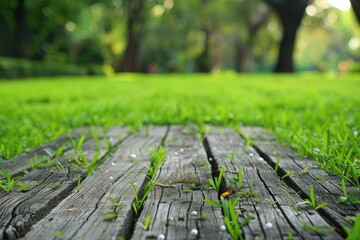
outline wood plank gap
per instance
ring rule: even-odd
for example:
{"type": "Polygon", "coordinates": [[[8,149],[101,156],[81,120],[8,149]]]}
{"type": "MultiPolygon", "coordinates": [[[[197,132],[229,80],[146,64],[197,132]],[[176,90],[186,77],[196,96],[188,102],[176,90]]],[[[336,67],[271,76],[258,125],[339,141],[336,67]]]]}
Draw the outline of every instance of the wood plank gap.
{"type": "MultiPolygon", "coordinates": [[[[210,162],[211,167],[212,177],[215,183],[215,179],[219,177],[220,170],[218,161],[216,159],[211,150],[211,148],[207,138],[206,139],[206,135],[202,136],[203,140],[202,142],[205,150],[209,164],[210,162]]],[[[226,182],[224,178],[223,177],[221,182],[218,194],[218,200],[220,200],[220,194],[228,190],[227,185],[226,187],[226,182]]]]}
{"type": "MultiPolygon", "coordinates": [[[[329,224],[315,211],[295,211],[296,203],[304,201],[294,190],[290,188],[277,176],[272,167],[252,148],[247,149],[245,141],[239,135],[229,128],[210,127],[206,134],[211,150],[217,161],[227,169],[224,175],[231,179],[234,177],[239,169],[243,169],[243,185],[241,189],[236,186],[232,186],[240,196],[244,196],[240,199],[240,210],[256,213],[257,219],[252,221],[244,227],[244,233],[246,238],[251,238],[262,237],[270,239],[286,239],[288,236],[288,232],[291,232],[295,238],[306,239],[338,239],[339,237],[329,224]],[[306,232],[301,224],[305,224],[328,229],[328,232],[322,234],[306,232]],[[251,190],[247,197],[242,195],[245,190],[251,190]],[[251,194],[256,191],[255,197],[251,194]]],[[[229,195],[232,199],[236,196],[229,195]]]]}
{"type": "MultiPolygon", "coordinates": [[[[288,168],[291,167],[298,169],[298,171],[303,171],[307,173],[307,178],[313,180],[311,181],[316,181],[317,184],[321,185],[321,190],[326,192],[331,195],[339,197],[343,194],[342,186],[340,177],[334,174],[328,172],[321,168],[315,160],[307,158],[307,157],[300,159],[295,150],[289,147],[289,145],[285,146],[276,144],[274,136],[265,129],[260,127],[241,127],[241,133],[244,138],[251,140],[258,148],[267,153],[270,157],[276,154],[271,154],[270,149],[274,151],[279,155],[284,156],[287,164],[283,167],[280,161],[280,167],[288,168]]],[[[347,181],[346,186],[348,193],[358,189],[353,185],[347,181]]],[[[360,205],[353,205],[355,211],[360,211],[360,205]]],[[[356,195],[357,198],[360,198],[360,191],[356,195]]]]}
{"type": "Polygon", "coordinates": [[[163,237],[167,239],[229,239],[227,233],[220,231],[220,227],[224,224],[222,219],[221,209],[204,203],[203,200],[206,199],[218,200],[218,195],[214,189],[208,187],[208,179],[212,177],[210,166],[207,161],[207,156],[201,140],[195,128],[190,131],[185,131],[188,127],[180,126],[171,126],[169,134],[166,140],[165,146],[167,153],[165,161],[159,170],[155,182],[169,185],[165,187],[158,185],[151,192],[146,200],[145,205],[138,221],[143,224],[148,214],[151,218],[150,228],[146,231],[139,225],[136,226],[132,239],[155,239],[163,237]]]}
{"type": "MultiPolygon", "coordinates": [[[[317,211],[329,224],[334,226],[336,231],[337,232],[344,238],[346,238],[346,233],[343,228],[342,223],[343,225],[345,221],[343,221],[339,222],[338,215],[333,215],[334,212],[330,213],[324,209],[328,208],[329,207],[324,207],[317,210],[317,211]]],[[[303,200],[310,199],[310,195],[306,190],[302,188],[289,176],[282,180],[288,185],[288,186],[296,191],[303,200]]],[[[253,146],[259,154],[269,165],[273,167],[275,166],[275,162],[266,154],[259,148],[255,145],[253,146]]],[[[277,173],[280,178],[286,174],[289,173],[283,169],[284,168],[279,167],[277,173]]],[[[349,227],[352,225],[348,222],[345,224],[349,227]]]]}
{"type": "MultiPolygon", "coordinates": [[[[346,237],[346,233],[342,226],[352,227],[352,223],[345,217],[355,215],[359,210],[360,204],[340,204],[336,201],[342,196],[342,191],[337,187],[333,187],[329,190],[331,186],[327,182],[331,180],[334,181],[341,182],[340,179],[330,175],[318,167],[309,167],[310,160],[306,159],[303,161],[294,157],[291,150],[287,150],[271,141],[262,139],[257,136],[258,130],[252,131],[252,127],[247,127],[244,135],[242,137],[250,140],[254,148],[270,166],[275,167],[277,157],[281,157],[281,159],[277,173],[280,178],[291,171],[294,173],[285,178],[284,181],[288,186],[296,191],[303,200],[310,199],[309,189],[311,184],[313,185],[317,202],[328,202],[328,205],[317,210],[317,211],[342,237],[346,237]],[[324,178],[323,180],[316,179],[313,175],[314,172],[321,173],[324,178]],[[307,167],[301,166],[301,163],[307,164],[307,167]],[[303,173],[304,169],[306,169],[308,173],[303,173]]],[[[269,133],[264,128],[260,131],[269,133]]],[[[316,164],[312,159],[312,164],[316,164]]]]}
{"type": "MultiPolygon", "coordinates": [[[[301,234],[297,228],[292,222],[287,215],[286,210],[285,212],[281,205],[277,200],[276,202],[276,197],[273,193],[269,187],[267,182],[262,176],[260,173],[259,169],[256,169],[257,174],[259,178],[270,195],[274,200],[274,204],[276,204],[278,209],[280,210],[290,226],[291,226],[298,235],[302,235],[301,234]]],[[[320,235],[319,237],[321,237],[320,235]]]]}
{"type": "MultiPolygon", "coordinates": [[[[130,239],[133,235],[135,230],[138,219],[138,217],[135,212],[133,208],[131,208],[131,210],[129,214],[129,219],[130,219],[134,220],[129,224],[130,227],[126,229],[126,232],[120,234],[120,236],[124,236],[126,239],[130,239]]],[[[149,178],[147,177],[144,180],[137,193],[139,197],[139,199],[142,199],[144,195],[145,187],[148,183],[149,185],[149,178]]],[[[170,126],[166,126],[166,131],[163,138],[161,140],[159,145],[158,145],[156,150],[160,149],[159,148],[164,146],[165,142],[170,130],[170,126]]],[[[142,211],[143,211],[144,206],[142,206],[138,213],[140,217],[142,211]]],[[[146,175],[147,176],[148,176],[149,172],[149,170],[146,175]]],[[[161,167],[160,169],[157,171],[161,171],[161,167]]],[[[136,199],[134,199],[133,204],[135,200],[136,199]]]]}

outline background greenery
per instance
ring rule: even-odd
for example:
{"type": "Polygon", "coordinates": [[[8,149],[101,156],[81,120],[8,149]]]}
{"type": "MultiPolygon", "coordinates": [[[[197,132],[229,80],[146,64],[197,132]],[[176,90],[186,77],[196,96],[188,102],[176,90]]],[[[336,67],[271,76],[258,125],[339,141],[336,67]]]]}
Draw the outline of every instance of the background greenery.
{"type": "MultiPolygon", "coordinates": [[[[238,71],[271,71],[275,65],[283,27],[276,10],[276,6],[300,4],[306,8],[297,37],[295,53],[296,70],[321,71],[339,71],[339,63],[343,62],[342,69],[347,71],[358,67],[360,46],[360,29],[351,8],[343,8],[350,5],[349,0],[218,0],[106,0],[102,1],[86,0],[79,1],[63,0],[9,0],[0,2],[0,55],[19,59],[23,58],[45,62],[55,65],[61,63],[79,65],[93,73],[100,73],[91,69],[95,65],[107,74],[116,71],[198,72],[219,71],[231,69],[238,71]],[[333,7],[329,2],[340,2],[343,9],[333,7]],[[127,63],[137,65],[124,67],[127,63]]],[[[26,71],[21,75],[13,74],[14,70],[0,59],[0,67],[4,68],[0,73],[0,77],[32,76],[33,71],[26,71]]],[[[53,73],[67,73],[62,65],[53,73]]],[[[299,7],[295,12],[302,14],[303,10],[299,7]]],[[[16,66],[16,61],[12,60],[15,69],[22,68],[16,66]]],[[[48,71],[44,68],[44,75],[49,75],[48,71]]]]}
{"type": "Polygon", "coordinates": [[[161,75],[123,74],[107,77],[66,77],[31,79],[27,81],[0,81],[0,156],[6,160],[22,152],[69,132],[76,127],[97,125],[105,128],[111,126],[127,126],[134,130],[144,125],[183,124],[191,123],[200,124],[230,125],[236,128],[241,125],[256,125],[265,127],[277,135],[279,140],[291,142],[301,156],[312,156],[326,169],[343,176],[359,186],[360,168],[359,132],[360,128],[360,75],[312,74],[288,75],[248,74],[239,75],[233,72],[217,74],[183,74],[161,75]]]}

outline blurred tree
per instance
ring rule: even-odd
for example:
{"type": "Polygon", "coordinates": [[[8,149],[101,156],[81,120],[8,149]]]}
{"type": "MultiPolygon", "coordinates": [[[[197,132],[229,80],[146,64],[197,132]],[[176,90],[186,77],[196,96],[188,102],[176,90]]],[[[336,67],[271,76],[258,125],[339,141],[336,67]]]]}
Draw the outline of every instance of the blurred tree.
{"type": "Polygon", "coordinates": [[[268,20],[271,12],[269,7],[268,7],[260,0],[245,0],[241,1],[233,1],[234,3],[230,10],[234,11],[235,18],[237,33],[235,40],[235,69],[238,72],[243,72],[250,71],[253,67],[253,55],[254,55],[253,51],[255,40],[256,35],[259,30],[268,20]]]}
{"type": "Polygon", "coordinates": [[[303,19],[301,29],[297,36],[298,45],[297,43],[296,65],[298,70],[317,71],[326,71],[330,69],[338,69],[339,63],[343,61],[346,62],[351,62],[354,58],[353,53],[358,51],[356,42],[356,26],[351,11],[345,11],[333,6],[329,4],[327,0],[314,0],[306,9],[307,17],[303,19]]]}
{"type": "Polygon", "coordinates": [[[204,37],[202,50],[199,55],[195,58],[195,62],[196,68],[199,72],[210,72],[212,67],[210,61],[210,42],[213,34],[213,30],[214,26],[212,26],[210,18],[214,16],[208,15],[207,16],[206,11],[209,6],[212,2],[208,0],[200,0],[201,9],[200,7],[199,10],[199,24],[200,30],[203,34],[204,37]]]}
{"type": "Polygon", "coordinates": [[[0,54],[7,56],[16,57],[35,59],[43,59],[48,44],[52,44],[57,38],[64,38],[65,24],[69,21],[73,21],[77,14],[78,10],[77,5],[68,0],[59,1],[51,0],[23,1],[25,0],[11,0],[9,1],[2,1],[0,9],[0,15],[4,18],[0,22],[4,31],[1,35],[0,44],[0,54]]]}
{"type": "Polygon", "coordinates": [[[25,21],[26,17],[25,8],[25,4],[24,0],[18,0],[17,5],[14,10],[14,18],[16,27],[15,30],[14,39],[15,41],[12,49],[14,58],[15,57],[24,57],[24,53],[23,50],[24,46],[23,42],[25,39],[25,32],[24,34],[25,26],[25,21]]]}
{"type": "Polygon", "coordinates": [[[253,51],[255,36],[260,27],[264,25],[268,18],[270,12],[268,7],[260,0],[200,0],[193,7],[196,11],[193,17],[193,23],[194,31],[197,31],[202,40],[201,50],[195,58],[195,69],[200,72],[208,72],[214,70],[232,66],[238,71],[250,71],[253,65],[253,51]],[[235,45],[235,52],[233,48],[235,45]]]}
{"type": "Polygon", "coordinates": [[[206,73],[211,71],[210,52],[210,43],[212,34],[212,30],[210,29],[205,26],[202,27],[202,32],[204,36],[204,42],[202,50],[199,55],[195,58],[195,62],[197,71],[206,73]]]}
{"type": "Polygon", "coordinates": [[[350,0],[350,1],[352,5],[352,7],[356,16],[358,22],[360,25],[360,1],[358,0],[350,0]]]}
{"type": "Polygon", "coordinates": [[[218,31],[221,20],[221,14],[223,17],[223,4],[224,0],[219,1],[211,0],[183,1],[164,0],[156,1],[154,0],[152,5],[150,5],[151,9],[145,28],[146,35],[144,42],[142,53],[142,57],[145,65],[151,64],[155,62],[159,67],[158,71],[171,71],[188,70],[202,72],[210,72],[214,65],[213,58],[215,41],[214,36],[218,31]]]}
{"type": "Polygon", "coordinates": [[[0,42],[0,54],[7,56],[11,56],[20,58],[25,56],[24,49],[26,40],[25,36],[26,24],[26,19],[25,0],[11,0],[9,1],[2,1],[0,4],[0,31],[1,35],[0,42]]]}
{"type": "Polygon", "coordinates": [[[145,30],[146,37],[143,40],[141,55],[143,68],[156,65],[156,71],[164,72],[185,71],[194,70],[193,61],[202,51],[204,43],[203,34],[199,26],[199,20],[202,15],[200,8],[200,1],[180,1],[166,0],[162,1],[152,0],[150,3],[150,9],[145,30]]]}
{"type": "Polygon", "coordinates": [[[145,0],[124,0],[123,3],[126,10],[127,18],[126,25],[127,33],[127,37],[126,46],[121,65],[120,71],[127,72],[135,72],[140,71],[140,58],[139,60],[140,53],[140,49],[141,41],[144,36],[145,12],[145,0]]]}
{"type": "Polygon", "coordinates": [[[106,11],[106,8],[111,1],[107,1],[97,4],[95,0],[86,0],[79,2],[68,0],[56,1],[58,0],[38,0],[34,1],[14,0],[1,1],[0,6],[0,55],[14,57],[62,62],[68,62],[80,64],[86,64],[90,62],[96,62],[102,64],[103,55],[101,47],[99,49],[100,39],[99,33],[109,30],[104,26],[110,22],[105,13],[99,21],[98,15],[106,11]]]}
{"type": "MultiPolygon", "coordinates": [[[[65,62],[82,65],[103,65],[104,68],[119,71],[147,71],[153,72],[194,71],[205,72],[228,69],[234,69],[238,71],[269,71],[278,51],[278,60],[275,70],[285,72],[294,70],[293,61],[295,39],[299,40],[296,57],[297,69],[316,70],[326,70],[338,65],[339,61],[356,58],[360,47],[358,31],[354,37],[354,26],[350,25],[352,15],[332,9],[327,0],[315,0],[309,5],[310,0],[192,0],[185,1],[165,0],[85,0],[76,2],[71,0],[35,0],[31,1],[19,0],[0,1],[0,55],[59,62],[65,62]],[[276,43],[281,37],[281,25],[283,30],[280,48],[276,48],[276,43]],[[302,20],[305,8],[309,17],[302,20]],[[349,21],[341,22],[345,13],[349,21]],[[276,22],[275,16],[280,16],[280,21],[276,22]],[[270,5],[276,14],[271,14],[270,5]],[[301,21],[302,31],[298,32],[301,21]]],[[[352,1],[354,12],[358,11],[358,1],[352,1]]]]}
{"type": "Polygon", "coordinates": [[[299,28],[306,8],[311,0],[265,0],[275,11],[278,15],[280,19],[283,29],[282,39],[280,44],[277,63],[275,68],[275,72],[294,72],[294,62],[293,58],[294,52],[297,33],[299,28]]]}
{"type": "Polygon", "coordinates": [[[154,3],[147,19],[145,29],[146,35],[143,39],[141,58],[144,66],[150,63],[156,63],[158,71],[189,71],[208,72],[212,70],[231,69],[235,68],[240,71],[249,71],[254,70],[269,60],[260,61],[253,58],[255,46],[262,51],[257,51],[258,59],[263,55],[269,56],[274,54],[267,53],[273,48],[272,40],[274,33],[268,33],[266,26],[271,10],[262,0],[210,0],[176,1],[170,0],[158,1],[154,3]],[[262,29],[261,37],[255,34],[262,29]],[[234,51],[234,46],[237,46],[238,51],[234,51]]]}

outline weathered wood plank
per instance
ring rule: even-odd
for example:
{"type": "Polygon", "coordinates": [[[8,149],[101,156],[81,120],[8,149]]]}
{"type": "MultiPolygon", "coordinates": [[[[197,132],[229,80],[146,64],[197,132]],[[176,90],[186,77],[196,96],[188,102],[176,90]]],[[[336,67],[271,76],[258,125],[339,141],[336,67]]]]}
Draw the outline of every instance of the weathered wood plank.
{"type": "MultiPolygon", "coordinates": [[[[290,148],[286,148],[280,145],[275,145],[276,148],[273,153],[275,155],[279,155],[286,156],[293,160],[294,164],[298,165],[299,169],[300,167],[304,173],[309,174],[312,178],[316,179],[318,183],[324,187],[328,192],[337,195],[342,195],[342,189],[340,177],[333,174],[326,172],[313,160],[308,158],[300,159],[294,150],[290,148]]],[[[349,192],[351,192],[357,189],[355,186],[350,183],[346,183],[346,187],[349,192]]],[[[356,196],[360,199],[360,191],[356,196]]]]}
{"type": "MultiPolygon", "coordinates": [[[[68,139],[72,142],[73,148],[68,149],[59,157],[55,159],[49,159],[43,167],[35,167],[36,172],[32,173],[31,171],[26,174],[18,180],[24,183],[29,183],[32,185],[26,190],[29,191],[35,186],[39,185],[39,178],[48,178],[50,171],[59,170],[56,167],[56,161],[60,162],[64,166],[70,175],[70,171],[71,172],[67,166],[71,164],[71,160],[74,156],[78,156],[75,149],[74,150],[76,140],[76,143],[78,139],[68,139]]],[[[110,128],[105,137],[100,135],[96,142],[95,139],[89,139],[83,143],[82,148],[85,152],[85,155],[90,162],[97,151],[101,151],[100,158],[104,156],[108,153],[107,144],[110,144],[111,147],[114,147],[123,137],[128,131],[122,128],[110,128]],[[103,142],[106,138],[107,143],[103,142]]],[[[8,192],[0,191],[0,199],[9,194],[8,192]]]]}
{"type": "MultiPolygon", "coordinates": [[[[341,182],[340,178],[329,174],[316,165],[314,161],[307,159],[302,160],[294,154],[294,151],[287,149],[283,147],[267,141],[258,140],[256,131],[252,132],[252,128],[248,127],[243,133],[246,132],[245,137],[251,140],[256,139],[253,142],[255,148],[265,159],[270,165],[274,166],[278,158],[281,157],[278,173],[280,177],[291,172],[293,173],[285,179],[286,183],[300,193],[303,198],[310,198],[309,193],[310,185],[313,185],[315,192],[316,199],[318,203],[324,202],[328,202],[328,205],[318,210],[335,228],[344,235],[342,224],[351,228],[352,224],[346,217],[349,216],[353,216],[360,212],[360,204],[340,204],[337,202],[343,194],[341,188],[341,182]]],[[[349,186],[350,191],[355,189],[349,186]]]]}
{"type": "Polygon", "coordinates": [[[249,211],[256,218],[243,228],[245,238],[253,239],[257,237],[269,239],[286,239],[290,233],[296,239],[339,239],[341,238],[332,228],[317,212],[310,210],[300,212],[296,210],[296,204],[304,201],[295,191],[287,186],[284,181],[281,181],[270,165],[253,149],[245,150],[245,142],[241,139],[239,135],[229,128],[224,128],[221,134],[216,134],[218,128],[210,128],[210,132],[205,134],[213,154],[220,167],[224,165],[228,172],[226,174],[229,178],[234,178],[235,174],[239,169],[243,169],[243,178],[244,184],[241,190],[233,186],[230,187],[237,189],[238,194],[242,192],[244,196],[246,188],[250,190],[240,201],[240,208],[245,212],[249,211]],[[320,234],[305,231],[305,226],[314,226],[327,229],[327,232],[320,234]]]}
{"type": "Polygon", "coordinates": [[[16,177],[22,175],[24,171],[30,171],[31,169],[30,164],[29,166],[29,161],[34,158],[34,155],[37,154],[39,159],[43,157],[51,157],[46,151],[56,151],[59,147],[64,146],[65,151],[70,147],[68,143],[69,143],[69,140],[73,139],[71,135],[66,135],[68,136],[64,136],[60,137],[53,142],[38,147],[27,153],[21,155],[17,157],[12,160],[8,160],[0,163],[0,169],[5,169],[9,171],[13,177],[16,177]]]}
{"type": "Polygon", "coordinates": [[[241,134],[248,137],[248,139],[250,139],[254,141],[264,141],[271,142],[276,140],[276,138],[265,129],[261,127],[241,127],[240,130],[241,134]]]}
{"type": "MultiPolygon", "coordinates": [[[[171,187],[156,186],[149,195],[139,219],[139,223],[144,223],[146,216],[151,214],[152,218],[149,231],[145,231],[140,225],[134,225],[135,215],[131,205],[134,198],[129,182],[135,182],[139,194],[147,180],[146,174],[148,170],[145,166],[150,158],[148,147],[157,146],[162,142],[167,133],[167,127],[156,127],[126,138],[112,156],[103,163],[96,172],[85,178],[84,172],[74,172],[72,167],[64,172],[50,172],[48,168],[35,169],[19,180],[32,183],[31,187],[25,192],[0,193],[0,239],[14,239],[27,233],[23,239],[59,239],[53,234],[63,232],[61,239],[117,239],[121,236],[134,239],[157,239],[161,233],[168,239],[229,239],[228,232],[219,230],[224,224],[221,209],[204,203],[204,199],[218,200],[217,192],[208,186],[208,179],[212,178],[210,165],[207,159],[210,155],[215,158],[211,161],[213,168],[225,166],[227,177],[234,178],[240,168],[244,171],[243,185],[241,189],[229,185],[227,180],[227,188],[233,188],[237,191],[230,198],[243,194],[238,207],[242,211],[241,220],[250,213],[256,218],[242,229],[245,238],[290,239],[289,232],[294,239],[340,239],[341,237],[334,229],[341,233],[340,225],[345,217],[341,214],[354,215],[359,212],[360,205],[340,205],[335,203],[342,194],[339,178],[325,172],[308,159],[299,160],[294,151],[275,144],[275,137],[262,128],[246,128],[241,132],[250,139],[255,148],[246,148],[246,142],[236,133],[228,128],[210,127],[204,147],[196,128],[191,127],[173,126],[167,136],[165,145],[167,150],[166,160],[158,172],[156,182],[162,184],[170,183],[171,187]],[[330,205],[316,211],[298,204],[308,198],[309,184],[314,185],[318,202],[325,201],[336,204],[336,209],[330,205]],[[124,202],[122,209],[117,209],[108,200],[109,196],[124,202]],[[105,220],[104,214],[117,210],[118,216],[112,220],[105,220]],[[281,159],[278,174],[272,170],[279,155],[281,159]],[[311,231],[310,226],[328,230],[322,233],[311,231]],[[283,180],[279,177],[293,170],[295,172],[283,180]],[[83,180],[78,191],[75,190],[79,176],[83,180]],[[53,189],[49,185],[56,182],[59,186],[53,189]],[[192,229],[197,231],[196,235],[191,233],[192,229]],[[135,153],[136,159],[129,156],[135,153]],[[196,211],[196,215],[192,216],[192,211],[196,211]],[[28,232],[32,224],[34,228],[28,232]],[[246,188],[250,192],[245,194],[246,188]],[[208,215],[202,218],[203,213],[208,215]]],[[[87,159],[91,160],[99,149],[93,138],[83,144],[87,159]]],[[[105,135],[114,147],[120,141],[118,137],[124,130],[114,129],[105,135]]],[[[65,165],[72,154],[76,154],[74,150],[68,150],[64,155],[56,159],[65,165]]],[[[108,150],[102,149],[101,158],[107,154],[108,150]]]]}
{"type": "MultiPolygon", "coordinates": [[[[67,168],[66,171],[51,171],[51,167],[47,167],[40,169],[36,169],[20,179],[25,183],[31,183],[31,186],[24,193],[13,192],[9,193],[1,192],[0,211],[0,217],[1,221],[0,228],[0,239],[14,239],[23,236],[35,222],[39,221],[45,215],[72,191],[75,187],[79,178],[85,177],[83,172],[79,171],[74,172],[72,168],[67,168]]],[[[91,161],[95,155],[97,151],[93,149],[97,147],[93,138],[83,144],[84,155],[91,161]]],[[[119,142],[118,136],[120,132],[124,133],[128,132],[123,129],[112,129],[107,135],[109,143],[113,146],[119,142]]],[[[71,149],[62,156],[56,160],[65,165],[71,155],[76,155],[75,150],[71,149]]],[[[102,159],[108,153],[108,149],[102,149],[99,159],[102,159]]]]}
{"type": "Polygon", "coordinates": [[[30,151],[14,158],[15,159],[0,162],[0,169],[5,169],[10,171],[12,177],[17,177],[23,175],[24,171],[31,171],[31,167],[29,164],[30,160],[34,159],[35,154],[37,155],[39,160],[44,157],[52,158],[51,154],[56,152],[61,146],[65,152],[70,149],[75,142],[76,144],[76,139],[84,135],[88,137],[90,129],[84,130],[77,129],[71,134],[62,136],[58,138],[54,141],[49,143],[44,144],[40,146],[36,147],[30,151]]]}
{"type": "Polygon", "coordinates": [[[220,227],[224,224],[220,208],[204,204],[203,200],[208,199],[217,200],[218,196],[214,189],[209,189],[208,180],[212,178],[210,166],[207,160],[207,156],[202,143],[196,133],[197,129],[190,129],[182,127],[171,127],[166,142],[167,155],[165,161],[161,167],[155,181],[163,184],[170,183],[172,187],[165,187],[156,186],[150,194],[147,199],[143,210],[139,219],[140,224],[144,222],[147,215],[152,217],[150,228],[147,232],[139,225],[136,226],[132,239],[156,239],[162,234],[167,239],[194,239],[198,238],[207,239],[228,239],[228,235],[220,231],[220,227]]]}
{"type": "Polygon", "coordinates": [[[43,219],[37,223],[24,239],[56,239],[54,232],[60,232],[64,233],[63,239],[79,239],[83,238],[92,239],[118,239],[120,235],[128,236],[133,224],[133,215],[132,204],[134,197],[130,187],[130,181],[136,184],[138,191],[146,181],[147,168],[144,165],[149,162],[150,155],[148,149],[149,147],[158,146],[162,141],[167,131],[167,127],[155,127],[149,129],[148,135],[132,135],[124,140],[120,146],[110,158],[102,164],[100,170],[86,178],[81,184],[79,191],[71,194],[56,207],[43,219]],[[118,200],[124,201],[124,205],[118,214],[117,218],[110,220],[105,219],[104,214],[115,211],[115,207],[107,200],[110,196],[118,200]],[[132,154],[136,154],[136,159],[132,154]]]}
{"type": "MultiPolygon", "coordinates": [[[[241,131],[244,137],[250,140],[254,143],[264,144],[268,145],[268,144],[272,145],[273,150],[272,154],[279,156],[285,156],[293,160],[294,164],[298,165],[301,169],[302,172],[305,172],[310,175],[320,183],[325,188],[331,193],[338,194],[342,194],[342,189],[341,182],[339,177],[333,174],[324,171],[314,160],[307,158],[300,159],[295,150],[291,148],[287,148],[283,146],[274,143],[275,137],[271,134],[265,129],[260,127],[242,127],[241,131]],[[264,135],[269,136],[266,138],[260,138],[264,135]]],[[[357,188],[349,183],[347,183],[347,190],[351,192],[357,188]]],[[[357,197],[360,197],[360,193],[358,193],[357,197]]]]}

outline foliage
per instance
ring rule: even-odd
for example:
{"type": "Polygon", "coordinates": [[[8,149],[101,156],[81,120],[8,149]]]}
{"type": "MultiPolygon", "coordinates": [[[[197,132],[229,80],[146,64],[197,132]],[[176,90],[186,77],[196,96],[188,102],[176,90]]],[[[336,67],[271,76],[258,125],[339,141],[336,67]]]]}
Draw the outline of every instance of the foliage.
{"type": "Polygon", "coordinates": [[[353,190],[349,195],[347,192],[346,183],[344,177],[342,180],[342,188],[344,196],[340,197],[340,200],[339,198],[338,203],[360,203],[360,201],[356,196],[356,195],[359,191],[359,189],[357,189],[353,190]]]}
{"type": "Polygon", "coordinates": [[[277,159],[276,163],[274,167],[275,174],[276,173],[278,173],[278,170],[281,159],[281,157],[280,155],[277,159]]]}
{"type": "Polygon", "coordinates": [[[152,148],[149,149],[149,152],[150,150],[152,156],[148,167],[148,172],[147,176],[149,181],[152,182],[156,176],[156,174],[159,168],[163,162],[166,156],[166,149],[165,149],[161,146],[156,149],[152,148]]]}
{"type": "Polygon", "coordinates": [[[0,78],[4,78],[11,79],[9,78],[29,77],[44,76],[67,75],[82,75],[90,73],[95,73],[99,74],[102,73],[101,70],[96,70],[96,66],[91,68],[92,70],[82,66],[78,66],[62,63],[33,61],[21,59],[16,59],[0,57],[0,78]]]}
{"type": "Polygon", "coordinates": [[[138,193],[134,183],[130,181],[130,185],[132,190],[135,197],[135,198],[132,204],[134,212],[138,218],[144,202],[151,191],[157,184],[157,183],[153,181],[156,176],[157,171],[163,162],[166,156],[166,150],[160,146],[159,148],[155,149],[150,149],[151,155],[152,153],[152,157],[150,160],[150,164],[147,176],[148,180],[145,185],[141,193],[138,193]]]}
{"type": "Polygon", "coordinates": [[[24,183],[20,181],[16,181],[16,178],[13,178],[8,170],[1,169],[0,176],[0,189],[6,192],[11,192],[15,190],[15,187],[19,187],[16,190],[16,192],[20,192],[24,191],[28,188],[29,188],[31,184],[29,183],[24,184],[24,183]]]}
{"type": "Polygon", "coordinates": [[[151,191],[155,186],[155,183],[151,182],[149,182],[145,185],[144,189],[144,193],[140,196],[137,191],[135,186],[134,183],[130,182],[130,185],[132,190],[135,197],[133,204],[132,202],[133,209],[137,217],[139,217],[140,213],[141,210],[144,203],[144,202],[151,191]]]}
{"type": "MultiPolygon", "coordinates": [[[[82,145],[85,139],[85,136],[81,136],[79,140],[76,147],[76,155],[72,155],[72,156],[71,160],[75,163],[71,164],[76,168],[82,168],[85,174],[88,175],[95,171],[101,164],[102,162],[100,158],[101,151],[97,151],[90,162],[89,161],[86,156],[82,148],[82,145]]],[[[61,170],[61,166],[57,166],[60,167],[61,170]]]]}
{"type": "Polygon", "coordinates": [[[315,197],[315,193],[314,190],[313,185],[310,185],[310,198],[305,200],[306,201],[301,203],[306,203],[311,205],[311,207],[315,210],[317,210],[327,205],[328,204],[327,202],[323,202],[319,204],[317,202],[315,197]]]}
{"type": "Polygon", "coordinates": [[[343,228],[345,229],[347,236],[346,240],[354,240],[359,239],[360,235],[360,214],[357,214],[355,218],[353,227],[354,228],[350,229],[344,226],[343,228]]]}
{"type": "Polygon", "coordinates": [[[151,215],[147,215],[145,219],[145,220],[144,224],[139,222],[136,223],[141,226],[145,231],[148,231],[150,226],[151,220],[152,219],[151,215]]]}
{"type": "Polygon", "coordinates": [[[237,174],[233,179],[227,176],[225,176],[225,177],[233,187],[240,189],[242,188],[243,182],[243,170],[244,169],[240,168],[237,173],[237,174]]]}
{"type": "MultiPolygon", "coordinates": [[[[0,3],[0,56],[16,57],[55,63],[68,63],[83,66],[70,71],[77,73],[81,70],[94,71],[93,65],[102,66],[108,74],[120,69],[120,63],[126,53],[128,42],[136,42],[140,57],[139,66],[142,71],[150,71],[151,65],[158,72],[189,71],[196,71],[196,60],[203,56],[213,70],[224,69],[235,69],[241,71],[258,70],[269,70],[274,63],[278,39],[281,32],[281,24],[265,2],[283,2],[285,1],[245,0],[200,0],[186,1],[164,0],[133,1],[127,0],[107,0],[103,1],[85,0],[75,3],[70,0],[40,0],[34,1],[11,0],[0,3]],[[139,33],[136,41],[128,41],[128,23],[134,19],[134,10],[139,3],[143,3],[142,16],[131,29],[139,33]]],[[[351,11],[343,12],[333,8],[324,0],[311,1],[312,12],[303,21],[302,31],[298,37],[297,55],[298,69],[314,70],[335,69],[340,61],[358,62],[358,46],[359,33],[351,11]],[[348,46],[352,40],[355,44],[353,48],[348,46]]],[[[17,63],[7,74],[15,77],[24,75],[50,73],[35,67],[17,63]]],[[[66,75],[67,71],[63,68],[56,69],[49,67],[51,75],[60,72],[66,75]]]]}
{"type": "Polygon", "coordinates": [[[125,201],[123,201],[123,198],[125,198],[127,194],[128,193],[126,193],[122,195],[119,201],[112,197],[108,197],[108,199],[115,208],[113,212],[108,213],[104,214],[104,217],[107,219],[113,219],[117,217],[119,212],[120,212],[124,205],[125,201]]]}
{"type": "Polygon", "coordinates": [[[223,174],[225,170],[224,166],[222,166],[221,171],[220,169],[218,177],[214,177],[214,179],[210,179],[208,180],[210,185],[216,190],[219,195],[220,193],[220,191],[221,185],[223,181],[223,174]]]}
{"type": "Polygon", "coordinates": [[[204,202],[206,203],[217,207],[221,207],[223,212],[224,217],[224,221],[226,228],[232,239],[236,239],[238,240],[243,239],[242,234],[241,228],[247,224],[253,217],[250,213],[243,221],[239,221],[239,219],[241,212],[240,210],[235,211],[237,210],[235,208],[239,201],[240,197],[237,198],[233,200],[229,199],[225,199],[221,197],[220,202],[214,201],[215,200],[205,199],[204,202]]]}

